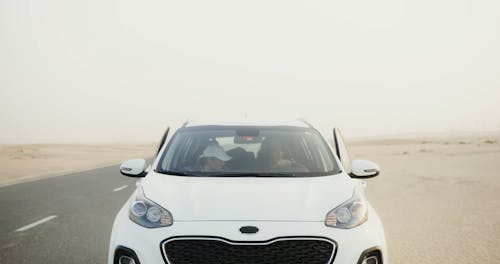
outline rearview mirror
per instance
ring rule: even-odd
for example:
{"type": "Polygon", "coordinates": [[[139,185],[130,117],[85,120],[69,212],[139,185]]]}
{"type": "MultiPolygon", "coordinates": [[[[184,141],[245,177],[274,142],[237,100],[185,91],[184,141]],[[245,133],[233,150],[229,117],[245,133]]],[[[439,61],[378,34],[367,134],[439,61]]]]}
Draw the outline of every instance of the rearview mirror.
{"type": "Polygon", "coordinates": [[[147,172],[145,172],[146,162],[144,159],[133,159],[125,161],[121,164],[120,169],[120,173],[123,175],[131,177],[142,177],[146,176],[147,172]]]}
{"type": "Polygon", "coordinates": [[[365,178],[374,177],[378,175],[380,171],[379,167],[376,163],[366,160],[353,160],[351,164],[351,171],[350,176],[354,178],[365,178]]]}

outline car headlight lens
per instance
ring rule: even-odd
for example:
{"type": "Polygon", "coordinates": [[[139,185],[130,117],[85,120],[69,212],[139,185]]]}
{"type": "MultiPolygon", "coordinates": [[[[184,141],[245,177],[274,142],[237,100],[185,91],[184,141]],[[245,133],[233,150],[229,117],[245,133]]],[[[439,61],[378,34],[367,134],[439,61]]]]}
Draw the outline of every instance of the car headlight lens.
{"type": "Polygon", "coordinates": [[[146,217],[150,222],[154,223],[160,221],[161,219],[162,214],[161,210],[156,207],[152,207],[147,210],[147,217],[146,217]]]}
{"type": "Polygon", "coordinates": [[[131,209],[131,213],[135,215],[133,216],[140,217],[141,217],[146,214],[147,210],[147,208],[146,204],[142,201],[136,201],[132,204],[131,209]]]}
{"type": "Polygon", "coordinates": [[[360,225],[367,221],[368,215],[366,200],[364,197],[363,191],[360,187],[356,187],[354,191],[353,196],[348,200],[329,212],[326,217],[325,224],[330,227],[333,227],[347,229],[355,227],[360,225]]]}
{"type": "Polygon", "coordinates": [[[163,227],[172,225],[173,221],[172,217],[169,211],[160,206],[152,201],[146,198],[143,191],[141,186],[138,187],[135,198],[130,207],[129,214],[129,219],[138,224],[139,225],[149,228],[163,227]]]}

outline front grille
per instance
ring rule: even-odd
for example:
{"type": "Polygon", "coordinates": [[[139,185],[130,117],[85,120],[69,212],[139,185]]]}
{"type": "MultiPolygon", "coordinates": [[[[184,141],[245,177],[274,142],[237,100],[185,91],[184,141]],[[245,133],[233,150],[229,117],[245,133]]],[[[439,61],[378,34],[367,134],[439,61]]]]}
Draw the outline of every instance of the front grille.
{"type": "Polygon", "coordinates": [[[335,255],[336,247],[334,242],[325,238],[305,237],[297,237],[277,238],[269,241],[259,242],[234,242],[222,238],[206,237],[180,237],[168,239],[162,243],[162,248],[165,261],[169,264],[293,264],[297,263],[318,264],[328,264],[332,263],[335,255]]]}

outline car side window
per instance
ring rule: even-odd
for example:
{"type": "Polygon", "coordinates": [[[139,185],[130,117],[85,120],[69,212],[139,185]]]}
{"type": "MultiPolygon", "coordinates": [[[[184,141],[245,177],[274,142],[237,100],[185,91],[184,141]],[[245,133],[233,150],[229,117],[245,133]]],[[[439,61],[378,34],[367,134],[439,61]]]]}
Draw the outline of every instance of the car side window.
{"type": "Polygon", "coordinates": [[[344,169],[347,173],[351,173],[351,160],[350,155],[343,139],[341,132],[338,128],[334,128],[334,136],[337,153],[338,156],[341,162],[344,169]]]}

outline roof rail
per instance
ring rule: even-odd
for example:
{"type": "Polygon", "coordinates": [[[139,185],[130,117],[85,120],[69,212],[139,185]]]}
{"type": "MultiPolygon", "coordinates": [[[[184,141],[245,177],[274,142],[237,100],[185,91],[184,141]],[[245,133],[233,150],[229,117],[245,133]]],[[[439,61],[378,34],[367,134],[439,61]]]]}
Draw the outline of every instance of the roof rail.
{"type": "Polygon", "coordinates": [[[183,128],[187,126],[189,124],[190,120],[188,119],[186,119],[186,120],[182,125],[183,128]]]}
{"type": "Polygon", "coordinates": [[[298,118],[297,120],[302,122],[308,126],[309,128],[313,128],[313,126],[304,118],[298,118]]]}

